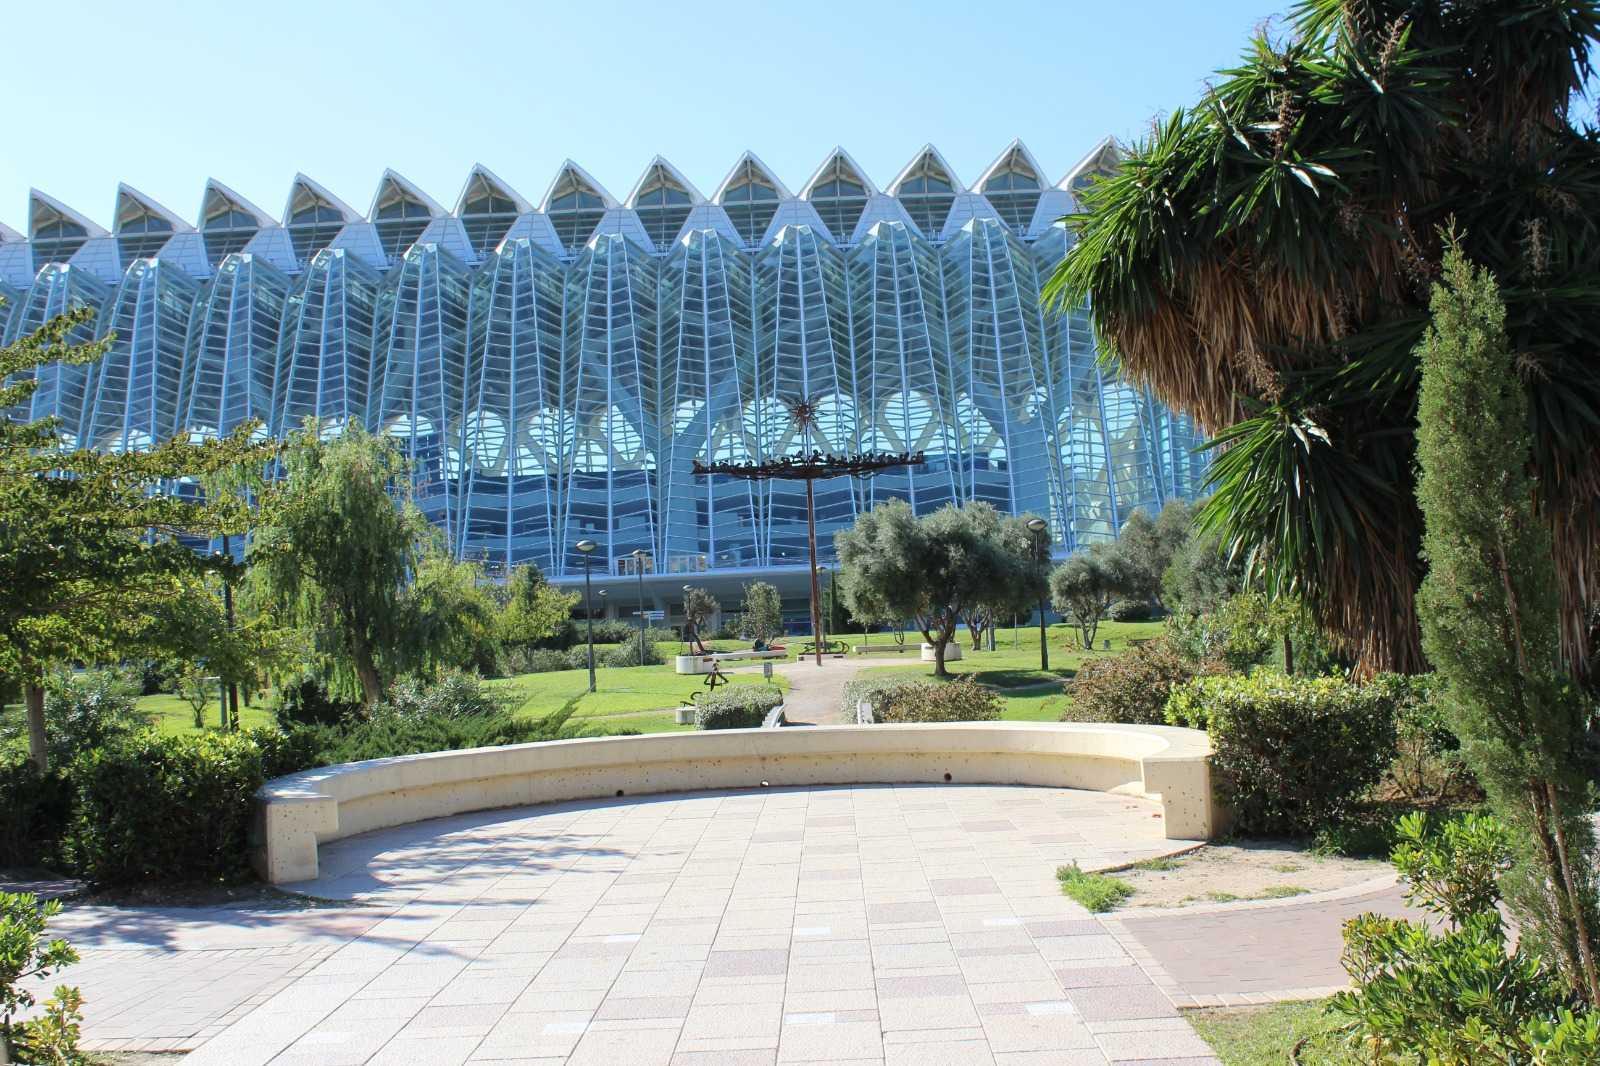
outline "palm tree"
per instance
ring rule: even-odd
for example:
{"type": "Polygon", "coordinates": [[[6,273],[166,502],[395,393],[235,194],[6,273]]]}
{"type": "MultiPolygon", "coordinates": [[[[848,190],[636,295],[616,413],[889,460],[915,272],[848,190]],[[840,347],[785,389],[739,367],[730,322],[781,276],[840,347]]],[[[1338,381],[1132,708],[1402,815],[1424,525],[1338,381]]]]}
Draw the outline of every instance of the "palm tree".
{"type": "Polygon", "coordinates": [[[1057,307],[1089,300],[1106,350],[1129,378],[1145,383],[1214,432],[1213,497],[1200,516],[1275,591],[1299,592],[1365,671],[1423,669],[1414,598],[1423,570],[1414,479],[1419,342],[1448,230],[1458,234],[1468,258],[1494,271],[1505,291],[1510,332],[1529,395],[1540,511],[1549,524],[1562,582],[1563,652],[1576,673],[1589,677],[1588,607],[1600,600],[1600,449],[1600,139],[1574,117],[1591,77],[1589,54],[1600,30],[1600,5],[1582,0],[1303,0],[1279,35],[1258,30],[1237,69],[1225,71],[1193,108],[1176,111],[1130,148],[1114,173],[1082,191],[1076,243],[1052,278],[1044,297],[1057,307]]]}

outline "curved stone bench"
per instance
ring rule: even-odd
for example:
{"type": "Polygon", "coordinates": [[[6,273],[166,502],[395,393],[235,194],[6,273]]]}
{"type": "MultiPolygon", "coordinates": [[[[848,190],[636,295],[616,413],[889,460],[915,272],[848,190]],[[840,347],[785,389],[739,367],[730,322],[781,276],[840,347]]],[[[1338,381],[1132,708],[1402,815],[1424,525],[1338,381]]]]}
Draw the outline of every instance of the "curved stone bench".
{"type": "Polygon", "coordinates": [[[579,739],[423,754],[319,768],[270,781],[257,792],[251,856],[258,873],[271,884],[308,880],[318,876],[318,844],[377,829],[478,810],[615,796],[741,787],[940,782],[1031,785],[1118,792],[1159,801],[1168,839],[1209,839],[1223,830],[1223,815],[1211,788],[1208,738],[1204,732],[1170,727],[1063,723],[982,722],[735,730],[579,739]]]}

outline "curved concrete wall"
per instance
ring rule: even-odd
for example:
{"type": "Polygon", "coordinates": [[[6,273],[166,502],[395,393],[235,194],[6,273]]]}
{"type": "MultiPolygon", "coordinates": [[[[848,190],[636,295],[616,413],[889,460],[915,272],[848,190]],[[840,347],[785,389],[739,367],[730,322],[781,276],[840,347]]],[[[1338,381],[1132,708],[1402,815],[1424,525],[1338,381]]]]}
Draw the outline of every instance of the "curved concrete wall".
{"type": "Polygon", "coordinates": [[[257,872],[271,884],[307,880],[318,876],[317,844],[367,831],[470,811],[579,799],[722,788],[835,784],[935,782],[1017,784],[1122,792],[1159,801],[1169,839],[1210,839],[1224,827],[1211,785],[1208,738],[1203,732],[1171,727],[1007,722],[856,726],[720,731],[581,739],[424,754],[319,768],[268,782],[258,793],[252,848],[257,872]]]}

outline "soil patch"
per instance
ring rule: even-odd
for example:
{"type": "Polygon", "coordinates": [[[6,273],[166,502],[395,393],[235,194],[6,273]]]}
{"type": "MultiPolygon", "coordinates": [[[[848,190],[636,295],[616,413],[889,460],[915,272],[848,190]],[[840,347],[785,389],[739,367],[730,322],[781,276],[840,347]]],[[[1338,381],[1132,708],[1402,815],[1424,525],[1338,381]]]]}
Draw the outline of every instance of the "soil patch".
{"type": "Polygon", "coordinates": [[[1288,897],[1348,887],[1383,875],[1392,869],[1386,861],[1312,854],[1304,844],[1284,841],[1250,841],[1206,846],[1173,858],[1151,860],[1114,874],[1133,888],[1133,894],[1120,908],[1123,912],[1139,908],[1168,907],[1288,897]]]}

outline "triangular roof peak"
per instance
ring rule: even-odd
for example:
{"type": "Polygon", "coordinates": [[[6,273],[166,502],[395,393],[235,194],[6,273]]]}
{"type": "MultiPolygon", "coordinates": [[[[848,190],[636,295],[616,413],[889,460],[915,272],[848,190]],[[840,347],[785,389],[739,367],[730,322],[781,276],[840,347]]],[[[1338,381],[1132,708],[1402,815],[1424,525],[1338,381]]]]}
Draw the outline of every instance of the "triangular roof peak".
{"type": "Polygon", "coordinates": [[[478,163],[471,168],[456,204],[455,214],[460,215],[470,201],[477,198],[474,194],[480,190],[486,189],[497,196],[508,200],[515,204],[518,215],[534,211],[533,205],[507,183],[482,164],[478,163]]]}
{"type": "Polygon", "coordinates": [[[1020,139],[1014,139],[1002,151],[971,187],[977,191],[984,191],[989,181],[999,174],[1005,172],[1030,171],[1041,189],[1047,184],[1042,167],[1032,153],[1020,139]]]}
{"type": "Polygon", "coordinates": [[[113,232],[120,234],[131,223],[142,216],[153,215],[165,221],[174,233],[194,231],[192,225],[153,199],[124,183],[119,183],[116,194],[113,232]]]}
{"type": "Polygon", "coordinates": [[[611,209],[620,206],[614,197],[589,173],[569,158],[563,162],[541,201],[540,210],[548,213],[552,201],[558,197],[574,190],[587,191],[600,198],[605,209],[611,209]]]}
{"type": "Polygon", "coordinates": [[[713,202],[722,203],[726,191],[747,175],[756,176],[774,188],[780,199],[792,199],[793,194],[766,164],[752,151],[746,150],[735,163],[711,197],[713,202]]]}
{"type": "Polygon", "coordinates": [[[658,154],[652,158],[626,198],[623,205],[631,208],[635,206],[640,195],[662,184],[679,188],[689,196],[691,204],[698,205],[706,202],[705,198],[694,185],[674,166],[662,156],[658,154]]]}
{"type": "Polygon", "coordinates": [[[836,146],[808,180],[799,195],[801,199],[809,200],[814,189],[819,185],[836,177],[852,180],[863,187],[866,195],[871,196],[879,191],[866,174],[842,146],[836,146]]]}
{"type": "Polygon", "coordinates": [[[381,207],[397,199],[405,199],[422,205],[432,218],[444,217],[448,212],[430,196],[413,183],[392,169],[385,168],[367,217],[371,220],[376,220],[381,207]]]}
{"type": "Polygon", "coordinates": [[[321,203],[340,213],[346,223],[360,220],[362,216],[353,208],[320,184],[302,173],[297,173],[293,179],[283,218],[285,226],[297,211],[309,203],[321,203]]]}
{"type": "Polygon", "coordinates": [[[8,226],[4,223],[0,221],[0,243],[4,243],[20,241],[24,239],[22,234],[8,226]]]}
{"type": "Polygon", "coordinates": [[[216,179],[209,178],[204,187],[199,218],[200,226],[204,226],[207,219],[229,208],[235,209],[253,217],[261,228],[277,225],[276,221],[264,210],[216,179]]]}
{"type": "Polygon", "coordinates": [[[1108,175],[1114,171],[1122,157],[1121,147],[1114,137],[1106,136],[1075,165],[1069,170],[1057,184],[1057,188],[1071,192],[1080,186],[1083,180],[1091,177],[1108,175]]]}
{"type": "Polygon", "coordinates": [[[31,239],[41,227],[57,220],[65,220],[83,228],[88,238],[109,236],[103,227],[51,196],[33,187],[29,192],[29,234],[31,239]]]}
{"type": "Polygon", "coordinates": [[[901,186],[912,177],[923,175],[940,178],[951,186],[953,192],[958,193],[966,191],[954,171],[939,151],[930,143],[924,145],[895,177],[886,190],[890,196],[898,195],[901,186]]]}

